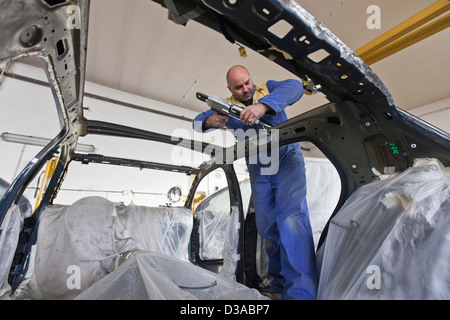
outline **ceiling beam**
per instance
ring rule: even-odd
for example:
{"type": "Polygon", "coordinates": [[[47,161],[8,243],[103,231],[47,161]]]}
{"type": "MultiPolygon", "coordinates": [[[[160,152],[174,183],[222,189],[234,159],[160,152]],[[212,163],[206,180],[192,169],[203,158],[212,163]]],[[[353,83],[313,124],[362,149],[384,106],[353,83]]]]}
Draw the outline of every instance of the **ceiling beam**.
{"type": "Polygon", "coordinates": [[[368,64],[372,64],[393,54],[446,28],[449,26],[449,14],[413,32],[410,32],[416,29],[446,12],[450,9],[450,0],[440,0],[435,3],[378,37],[354,52],[358,55],[368,64]],[[394,41],[400,38],[398,41],[394,41]]]}

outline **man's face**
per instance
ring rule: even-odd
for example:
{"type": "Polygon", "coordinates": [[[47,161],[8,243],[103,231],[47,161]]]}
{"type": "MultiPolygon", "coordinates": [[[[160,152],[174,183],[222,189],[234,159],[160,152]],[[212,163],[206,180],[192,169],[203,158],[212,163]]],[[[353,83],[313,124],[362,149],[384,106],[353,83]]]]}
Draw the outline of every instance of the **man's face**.
{"type": "Polygon", "coordinates": [[[231,92],[236,99],[242,102],[248,101],[253,98],[254,89],[254,85],[249,73],[245,69],[241,68],[236,68],[231,70],[228,78],[228,87],[231,92]]]}

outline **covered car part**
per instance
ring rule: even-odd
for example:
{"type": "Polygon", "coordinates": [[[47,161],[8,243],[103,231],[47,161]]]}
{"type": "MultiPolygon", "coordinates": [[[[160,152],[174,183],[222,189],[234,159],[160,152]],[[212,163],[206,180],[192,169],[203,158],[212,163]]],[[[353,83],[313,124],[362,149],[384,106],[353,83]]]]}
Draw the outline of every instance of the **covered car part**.
{"type": "MultiPolygon", "coordinates": [[[[195,218],[199,220],[199,238],[200,242],[199,251],[199,259],[203,262],[213,261],[217,262],[226,256],[227,265],[221,271],[228,276],[233,274],[235,269],[237,260],[236,254],[239,240],[237,236],[239,226],[232,222],[233,217],[230,213],[230,205],[228,188],[224,188],[206,198],[196,207],[195,218]],[[225,246],[225,238],[229,241],[225,246]]],[[[305,158],[307,189],[307,199],[314,239],[314,244],[317,249],[321,233],[334,209],[339,199],[341,188],[339,176],[335,168],[329,160],[316,158],[305,158]]],[[[257,258],[257,273],[263,280],[267,275],[267,257],[264,244],[258,235],[257,258]]],[[[246,215],[249,208],[251,193],[250,180],[239,181],[244,211],[246,215]]]]}
{"type": "Polygon", "coordinates": [[[188,208],[166,207],[151,208],[147,207],[116,205],[108,200],[100,197],[88,197],[79,200],[70,206],[56,205],[48,206],[41,218],[34,262],[34,268],[29,268],[32,272],[29,280],[18,292],[20,298],[43,299],[72,299],[100,279],[115,270],[120,261],[124,260],[131,251],[138,250],[149,250],[163,254],[169,255],[177,259],[187,261],[188,257],[188,245],[192,228],[192,213],[188,208]]]}
{"type": "MultiPolygon", "coordinates": [[[[224,256],[224,243],[227,233],[227,225],[231,218],[230,213],[230,196],[228,186],[218,191],[201,202],[196,208],[194,216],[200,220],[200,226],[199,230],[200,240],[199,257],[203,260],[211,260],[222,259],[224,256]]],[[[244,215],[247,211],[251,195],[249,179],[239,182],[244,210],[244,215]]]]}
{"type": "Polygon", "coordinates": [[[226,299],[247,300],[259,300],[268,299],[255,290],[247,287],[230,279],[184,261],[154,252],[137,252],[115,271],[103,278],[76,298],[84,300],[118,299],[137,300],[156,300],[160,299],[181,300],[220,300],[226,299]]]}
{"type": "Polygon", "coordinates": [[[7,299],[9,295],[11,288],[8,282],[8,275],[17,245],[20,230],[23,224],[23,218],[21,215],[21,211],[17,205],[12,205],[6,214],[6,215],[1,228],[2,232],[0,234],[0,299],[7,299]]]}
{"type": "MultiPolygon", "coordinates": [[[[23,227],[25,218],[31,215],[32,209],[30,202],[23,196],[22,196],[17,204],[12,205],[7,212],[1,225],[0,238],[0,299],[7,297],[11,289],[11,288],[8,282],[8,275],[18,241],[20,231],[23,227]]],[[[0,198],[6,191],[10,184],[1,178],[0,179],[0,198]]]]}
{"type": "MultiPolygon", "coordinates": [[[[340,191],[340,180],[337,171],[329,160],[320,158],[305,158],[307,189],[307,199],[314,239],[315,248],[317,248],[321,233],[336,205],[339,199],[340,191]]],[[[195,215],[200,221],[200,258],[203,260],[211,260],[223,258],[223,245],[230,213],[228,188],[224,188],[205,199],[197,206],[195,215]]],[[[251,193],[250,180],[239,181],[244,211],[245,214],[249,206],[251,193]]]]}
{"type": "Polygon", "coordinates": [[[193,224],[192,211],[184,207],[146,207],[133,205],[115,204],[101,197],[86,197],[69,206],[58,205],[48,206],[41,219],[34,264],[29,270],[31,275],[16,292],[14,299],[203,299],[265,299],[258,292],[223,276],[211,272],[194,265],[188,261],[188,246],[193,224]]]}
{"type": "Polygon", "coordinates": [[[318,299],[450,299],[450,237],[450,168],[444,168],[440,162],[435,160],[418,160],[414,166],[397,175],[390,176],[386,179],[374,182],[360,188],[354,193],[331,221],[324,248],[318,295],[318,299]]]}

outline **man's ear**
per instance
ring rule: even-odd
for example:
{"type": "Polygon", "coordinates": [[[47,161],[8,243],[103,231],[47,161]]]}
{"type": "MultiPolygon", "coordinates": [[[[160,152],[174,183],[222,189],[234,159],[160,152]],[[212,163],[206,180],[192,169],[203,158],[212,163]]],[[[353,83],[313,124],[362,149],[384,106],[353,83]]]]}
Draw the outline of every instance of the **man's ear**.
{"type": "Polygon", "coordinates": [[[228,84],[227,87],[232,94],[232,92],[230,88],[228,84]]]}

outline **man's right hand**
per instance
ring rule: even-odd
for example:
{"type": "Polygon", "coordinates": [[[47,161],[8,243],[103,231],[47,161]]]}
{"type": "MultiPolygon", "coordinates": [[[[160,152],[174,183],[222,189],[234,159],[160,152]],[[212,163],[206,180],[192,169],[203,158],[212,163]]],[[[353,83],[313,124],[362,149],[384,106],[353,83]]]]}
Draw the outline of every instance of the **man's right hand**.
{"type": "Polygon", "coordinates": [[[205,120],[204,125],[207,128],[215,127],[219,128],[225,126],[228,121],[228,116],[224,116],[217,113],[214,113],[214,114],[210,116],[205,120]]]}

